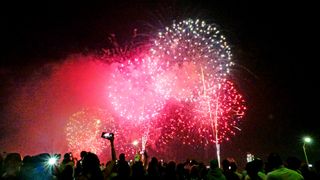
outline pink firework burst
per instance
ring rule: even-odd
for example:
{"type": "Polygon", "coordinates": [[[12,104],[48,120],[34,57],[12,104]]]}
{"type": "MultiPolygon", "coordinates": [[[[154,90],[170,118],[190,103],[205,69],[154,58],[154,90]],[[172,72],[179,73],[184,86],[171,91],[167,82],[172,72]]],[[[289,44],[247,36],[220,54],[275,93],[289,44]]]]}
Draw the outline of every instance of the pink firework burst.
{"type": "Polygon", "coordinates": [[[158,94],[156,90],[157,89],[156,84],[158,77],[162,72],[158,65],[158,61],[147,56],[142,57],[138,57],[130,59],[118,65],[118,66],[112,74],[112,80],[108,87],[108,96],[116,114],[123,118],[128,120],[133,123],[137,125],[143,124],[147,120],[153,119],[159,114],[159,110],[160,110],[164,107],[165,99],[158,94]]]}
{"type": "MultiPolygon", "coordinates": [[[[228,135],[235,135],[235,130],[241,130],[237,125],[238,121],[243,118],[246,109],[244,100],[241,94],[237,90],[232,82],[226,80],[216,84],[212,83],[208,88],[204,90],[205,92],[198,97],[194,104],[195,105],[193,111],[195,115],[196,127],[200,128],[199,132],[203,132],[201,138],[211,137],[211,134],[218,130],[217,141],[220,143],[224,139],[229,140],[228,135]],[[215,128],[215,120],[217,124],[215,128]],[[210,131],[207,127],[211,127],[210,131]]],[[[214,142],[217,140],[213,138],[207,138],[209,142],[214,142]]]]}
{"type": "Polygon", "coordinates": [[[224,139],[229,140],[229,135],[235,135],[235,130],[241,130],[236,126],[238,122],[243,116],[246,110],[244,98],[238,92],[231,81],[225,81],[213,89],[208,90],[208,94],[204,95],[198,97],[197,101],[180,103],[176,102],[171,103],[164,111],[162,120],[158,122],[162,128],[163,135],[158,139],[161,144],[166,144],[170,141],[178,139],[181,143],[190,145],[196,143],[207,145],[216,141],[214,134],[214,120],[217,120],[218,130],[218,140],[220,143],[224,139]]]}

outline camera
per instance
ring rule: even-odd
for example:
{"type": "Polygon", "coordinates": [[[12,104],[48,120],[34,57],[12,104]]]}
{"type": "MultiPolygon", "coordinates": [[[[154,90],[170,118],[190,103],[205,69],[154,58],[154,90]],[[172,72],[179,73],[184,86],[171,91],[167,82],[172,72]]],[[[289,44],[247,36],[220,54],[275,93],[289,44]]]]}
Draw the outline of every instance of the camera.
{"type": "Polygon", "coordinates": [[[110,140],[114,137],[114,134],[112,133],[103,132],[101,136],[103,138],[110,140]]]}

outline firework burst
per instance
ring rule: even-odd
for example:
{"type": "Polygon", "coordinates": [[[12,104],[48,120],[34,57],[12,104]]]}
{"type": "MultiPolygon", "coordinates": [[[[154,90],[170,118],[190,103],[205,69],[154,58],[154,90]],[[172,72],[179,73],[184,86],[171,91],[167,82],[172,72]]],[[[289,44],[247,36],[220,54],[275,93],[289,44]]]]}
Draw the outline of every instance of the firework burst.
{"type": "MultiPolygon", "coordinates": [[[[138,140],[144,149],[148,141],[149,147],[155,148],[169,144],[173,141],[178,141],[185,145],[194,145],[205,146],[216,142],[216,146],[224,140],[229,140],[229,135],[235,135],[235,130],[239,130],[237,124],[244,115],[246,109],[243,97],[239,93],[234,84],[229,80],[232,54],[224,36],[220,32],[216,26],[208,24],[203,21],[189,19],[174,24],[160,32],[152,39],[151,44],[144,46],[151,48],[128,57],[119,54],[119,60],[112,64],[114,68],[111,74],[111,79],[107,87],[107,97],[113,109],[113,113],[118,121],[105,120],[98,126],[94,120],[88,121],[87,125],[92,130],[91,134],[99,136],[96,132],[106,126],[102,123],[113,124],[110,130],[118,134],[119,144],[117,148],[121,151],[131,155],[135,150],[131,142],[138,140]]],[[[78,129],[86,128],[79,125],[72,120],[79,116],[82,121],[87,121],[82,113],[73,115],[68,126],[79,127],[78,129]]],[[[94,146],[104,148],[101,144],[93,141],[94,146]]],[[[69,135],[67,141],[72,142],[77,141],[69,135]]],[[[72,133],[72,127],[67,131],[72,133]]],[[[78,143],[72,143],[74,147],[78,143]]]]}
{"type": "Polygon", "coordinates": [[[112,74],[112,79],[108,87],[108,96],[111,103],[113,107],[115,112],[121,117],[128,120],[132,121],[136,124],[144,123],[145,120],[151,119],[158,115],[159,112],[162,108],[165,102],[163,98],[157,94],[155,84],[159,75],[162,71],[158,67],[158,62],[150,57],[144,56],[146,57],[140,57],[129,59],[126,62],[120,63],[112,74]]]}
{"type": "Polygon", "coordinates": [[[230,48],[225,38],[221,33],[216,26],[208,24],[203,21],[191,19],[175,23],[170,27],[166,27],[164,31],[160,31],[157,36],[153,41],[153,46],[151,50],[151,56],[156,59],[162,59],[160,66],[165,72],[160,75],[157,82],[158,93],[162,95],[172,103],[162,112],[162,116],[158,122],[158,127],[162,127],[162,135],[155,144],[166,145],[173,141],[178,141],[184,145],[191,145],[196,148],[214,143],[216,144],[218,157],[219,155],[219,144],[224,140],[229,140],[229,135],[235,135],[235,131],[240,129],[237,124],[244,115],[246,109],[244,100],[237,90],[234,84],[228,80],[230,73],[230,69],[233,64],[231,60],[232,56],[230,48]]]}
{"type": "Polygon", "coordinates": [[[195,91],[203,85],[203,78],[208,82],[226,78],[230,71],[232,64],[231,58],[232,56],[230,48],[226,41],[226,39],[220,32],[216,26],[207,24],[203,21],[189,19],[178,23],[174,23],[171,27],[166,27],[164,31],[160,31],[155,39],[153,39],[153,45],[151,49],[151,56],[155,59],[162,59],[161,68],[166,70],[167,72],[160,77],[158,89],[166,98],[174,98],[180,100],[189,101],[193,99],[193,96],[200,93],[195,91]]]}
{"type": "Polygon", "coordinates": [[[82,150],[93,152],[99,156],[105,158],[102,156],[111,157],[110,152],[105,150],[110,149],[110,144],[108,140],[101,138],[102,132],[110,132],[114,133],[115,139],[115,147],[119,153],[125,153],[129,157],[133,157],[137,150],[135,146],[131,145],[133,141],[141,138],[141,129],[130,126],[127,126],[126,123],[118,121],[108,112],[105,110],[97,108],[87,108],[75,113],[71,115],[65,129],[66,137],[68,144],[68,150],[72,152],[78,157],[82,150]]]}
{"type": "Polygon", "coordinates": [[[113,118],[109,113],[104,110],[100,109],[83,109],[83,110],[75,113],[71,115],[65,129],[67,141],[68,141],[68,150],[75,153],[78,156],[82,150],[89,151],[100,155],[104,149],[108,148],[108,142],[101,138],[101,134],[103,131],[112,132],[119,134],[115,127],[115,122],[113,118]]]}
{"type": "Polygon", "coordinates": [[[210,119],[210,111],[213,111],[212,120],[217,119],[218,127],[219,127],[218,142],[225,140],[229,140],[229,135],[235,135],[235,131],[240,130],[237,126],[238,121],[243,118],[246,108],[244,105],[244,99],[237,91],[234,85],[229,81],[226,82],[215,88],[217,89],[212,89],[206,96],[202,96],[197,99],[197,101],[180,103],[176,102],[172,102],[164,111],[162,119],[158,121],[158,126],[162,127],[162,135],[159,139],[159,143],[164,144],[168,144],[170,141],[178,139],[183,144],[191,145],[197,143],[205,146],[211,143],[215,143],[216,141],[214,135],[214,123],[210,119]],[[210,103],[210,106],[207,104],[210,103]]]}

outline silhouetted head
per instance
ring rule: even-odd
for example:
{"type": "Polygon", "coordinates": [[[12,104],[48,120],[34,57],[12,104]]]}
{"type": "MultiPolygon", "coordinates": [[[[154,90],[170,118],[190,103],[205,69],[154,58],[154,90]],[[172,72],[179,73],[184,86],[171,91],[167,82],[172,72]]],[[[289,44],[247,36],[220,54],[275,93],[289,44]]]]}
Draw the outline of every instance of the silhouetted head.
{"type": "Polygon", "coordinates": [[[21,166],[22,164],[21,155],[18,153],[9,153],[6,157],[4,161],[4,167],[7,168],[17,168],[21,166]]]}
{"type": "Polygon", "coordinates": [[[32,162],[32,157],[29,155],[25,155],[27,156],[24,156],[23,160],[23,164],[27,164],[32,162]]]}
{"type": "Polygon", "coordinates": [[[122,152],[119,156],[119,160],[121,161],[125,161],[125,154],[123,153],[122,152]]]}
{"type": "Polygon", "coordinates": [[[170,161],[167,166],[166,169],[167,169],[167,173],[174,174],[175,172],[176,167],[176,163],[174,161],[170,161]]]}
{"type": "Polygon", "coordinates": [[[140,177],[144,175],[144,169],[143,165],[141,161],[139,161],[135,162],[132,166],[132,177],[140,177]]]}
{"type": "Polygon", "coordinates": [[[157,158],[153,157],[152,157],[151,161],[150,161],[148,166],[148,170],[147,170],[149,175],[154,176],[160,175],[159,174],[159,166],[157,158]]]}
{"type": "Polygon", "coordinates": [[[181,163],[180,162],[177,166],[177,173],[179,174],[183,174],[185,170],[184,167],[185,165],[181,163]]]}
{"type": "Polygon", "coordinates": [[[271,169],[278,168],[282,165],[283,165],[282,160],[279,154],[275,153],[271,153],[268,157],[268,165],[271,169]]]}
{"type": "Polygon", "coordinates": [[[264,166],[263,160],[259,158],[256,158],[252,161],[254,162],[256,167],[257,167],[259,171],[263,170],[263,166],[264,166]]]}
{"type": "Polygon", "coordinates": [[[210,163],[210,168],[213,169],[218,168],[218,162],[215,158],[215,160],[211,160],[210,163]]]}
{"type": "Polygon", "coordinates": [[[231,171],[234,172],[237,170],[237,166],[235,162],[230,162],[231,171]]]}
{"type": "Polygon", "coordinates": [[[69,153],[65,153],[64,155],[64,159],[70,159],[70,154],[69,153]]]}
{"type": "Polygon", "coordinates": [[[288,157],[286,161],[287,165],[287,168],[294,170],[298,170],[299,169],[301,165],[301,161],[296,157],[295,157],[291,156],[293,157],[288,157]]]}
{"type": "Polygon", "coordinates": [[[226,159],[222,161],[222,169],[225,171],[230,171],[231,169],[230,162],[226,159]]]}
{"type": "Polygon", "coordinates": [[[88,153],[86,156],[86,158],[84,158],[83,162],[83,166],[84,172],[93,172],[99,170],[100,170],[100,162],[97,155],[93,153],[89,152],[88,153]]]}
{"type": "Polygon", "coordinates": [[[254,161],[250,161],[252,162],[248,162],[246,165],[246,168],[245,168],[249,177],[253,179],[255,176],[256,178],[259,171],[258,167],[257,167],[255,162],[254,161]]]}
{"type": "Polygon", "coordinates": [[[80,156],[82,158],[84,158],[87,154],[87,152],[85,151],[81,151],[80,156]]]}
{"type": "Polygon", "coordinates": [[[158,163],[158,161],[156,157],[152,157],[151,162],[153,164],[157,165],[158,163]]]}

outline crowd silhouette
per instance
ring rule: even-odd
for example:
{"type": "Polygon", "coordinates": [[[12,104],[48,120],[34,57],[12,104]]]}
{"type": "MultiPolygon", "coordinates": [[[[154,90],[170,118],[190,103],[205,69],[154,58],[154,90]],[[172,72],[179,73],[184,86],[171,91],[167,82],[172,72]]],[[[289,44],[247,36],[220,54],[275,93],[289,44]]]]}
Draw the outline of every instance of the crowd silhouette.
{"type": "Polygon", "coordinates": [[[114,146],[114,137],[110,138],[112,159],[104,164],[99,159],[97,155],[93,153],[84,151],[80,152],[80,159],[76,160],[70,152],[65,154],[60,161],[53,161],[61,158],[59,154],[52,155],[45,153],[32,156],[26,156],[22,159],[20,153],[9,153],[0,156],[0,167],[1,179],[38,180],[49,180],[53,179],[62,180],[152,180],[299,180],[303,179],[310,180],[320,180],[320,161],[316,161],[313,167],[309,167],[308,165],[303,163],[296,157],[289,157],[284,163],[278,153],[270,153],[266,162],[261,159],[257,158],[247,163],[243,170],[239,171],[236,162],[232,159],[226,159],[221,162],[221,169],[216,159],[203,163],[188,159],[182,163],[177,163],[173,161],[165,162],[154,157],[150,159],[146,151],[135,156],[134,161],[127,161],[124,153],[120,154],[118,160],[114,146]],[[50,162],[51,158],[56,158],[50,162]],[[206,165],[208,162],[209,166],[206,165]]]}

